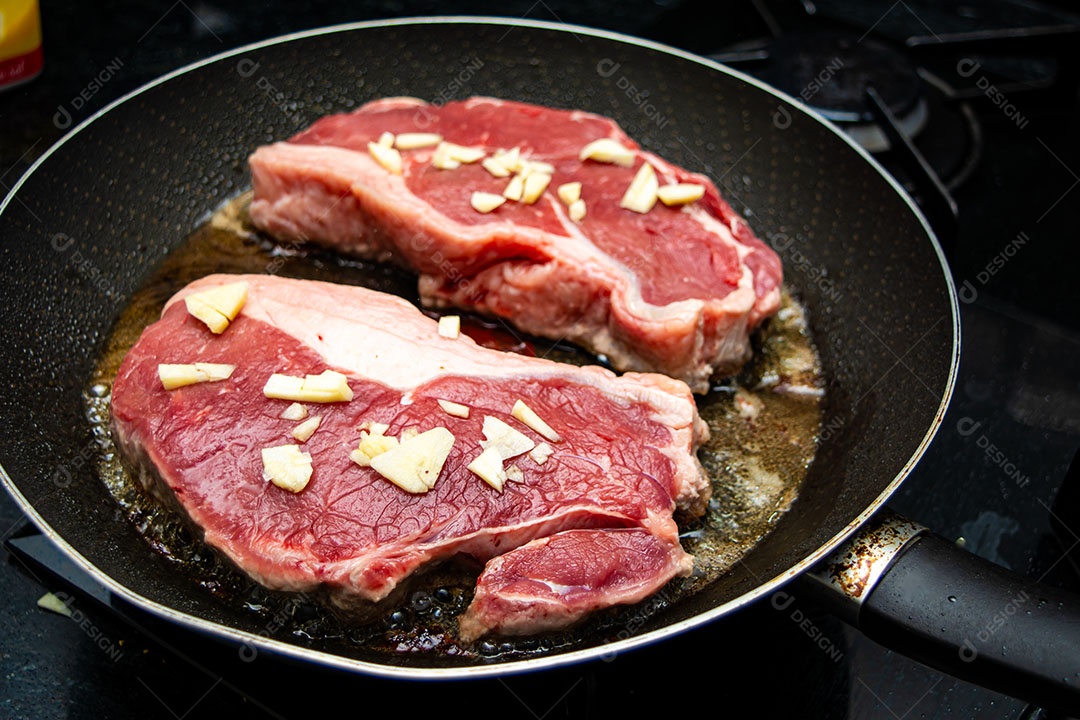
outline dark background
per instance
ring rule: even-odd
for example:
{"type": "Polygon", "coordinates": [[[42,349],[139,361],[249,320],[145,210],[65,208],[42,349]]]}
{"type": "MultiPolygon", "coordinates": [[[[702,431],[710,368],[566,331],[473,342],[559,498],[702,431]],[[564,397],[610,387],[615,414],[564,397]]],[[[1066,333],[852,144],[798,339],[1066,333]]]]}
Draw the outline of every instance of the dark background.
{"type": "MultiPolygon", "coordinates": [[[[496,712],[514,717],[583,717],[666,708],[673,713],[728,713],[744,703],[764,717],[1023,717],[1039,713],[1023,703],[959,682],[886,651],[799,597],[796,606],[842,655],[837,659],[824,653],[790,615],[763,604],[654,649],[583,667],[469,683],[414,685],[299,667],[268,657],[241,664],[234,651],[133,612],[114,613],[88,593],[73,592],[81,623],[37,608],[36,600],[47,591],[72,591],[43,569],[6,551],[0,558],[0,718],[231,718],[301,717],[338,710],[365,715],[387,705],[396,713],[444,715],[496,712]]],[[[976,283],[979,299],[962,306],[964,352],[956,397],[939,437],[891,505],[950,539],[964,537],[968,549],[1016,571],[1076,590],[1076,503],[1068,500],[1070,462],[1080,446],[1080,294],[1077,289],[1080,157],[1076,86],[1070,83],[1052,102],[1014,95],[1030,124],[1022,130],[988,105],[977,106],[986,140],[976,173],[954,192],[960,211],[953,268],[956,281],[976,283]],[[954,429],[964,418],[972,421],[1031,482],[1021,489],[975,441],[954,429]],[[1030,239],[1023,250],[984,283],[977,274],[1021,231],[1030,239]]],[[[481,14],[575,23],[652,38],[704,54],[759,33],[751,3],[639,2],[524,2],[501,3],[181,2],[43,3],[45,70],[25,86],[0,92],[0,191],[5,192],[66,130],[61,107],[69,112],[75,126],[114,100],[165,73],[238,46],[301,30],[360,20],[443,14],[481,14]]],[[[956,5],[882,2],[851,4],[865,26],[885,35],[915,20],[934,32],[992,3],[956,5]]],[[[5,539],[27,533],[19,508],[4,494],[0,499],[0,528],[5,539]]]]}

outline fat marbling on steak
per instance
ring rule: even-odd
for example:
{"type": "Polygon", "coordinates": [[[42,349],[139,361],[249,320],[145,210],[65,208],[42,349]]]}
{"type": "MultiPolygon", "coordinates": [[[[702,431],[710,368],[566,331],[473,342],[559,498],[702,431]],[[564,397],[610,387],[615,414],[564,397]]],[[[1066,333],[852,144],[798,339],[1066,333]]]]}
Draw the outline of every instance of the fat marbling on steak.
{"type": "Polygon", "coordinates": [[[487,633],[523,634],[567,627],[600,608],[639,601],[692,569],[692,559],[679,544],[675,510],[701,514],[711,489],[694,452],[708,432],[686,384],[658,374],[616,374],[596,366],[583,368],[484,348],[463,334],[455,338],[440,336],[437,323],[401,298],[357,287],[260,275],[212,275],[189,285],[168,302],[159,320],[147,327],[123,360],[112,390],[113,428],[120,448],[147,487],[182,510],[208,543],[266,587],[289,591],[319,591],[340,607],[353,609],[386,599],[414,572],[461,554],[484,564],[473,603],[461,618],[461,636],[468,641],[487,633]],[[301,448],[312,457],[312,479],[299,493],[286,490],[264,479],[261,449],[296,442],[290,434],[298,422],[280,417],[291,401],[265,397],[263,388],[272,374],[317,375],[329,369],[346,375],[352,400],[306,405],[322,422],[301,448]],[[349,458],[369,423],[385,423],[387,436],[442,427],[454,435],[453,446],[431,491],[410,493],[349,458]],[[512,460],[522,472],[498,492],[466,467],[480,453],[486,417],[495,417],[554,450],[545,460],[523,454],[512,460]],[[214,334],[178,300],[193,292],[242,281],[248,284],[247,299],[236,319],[221,334],[214,334]],[[158,365],[196,362],[235,365],[229,379],[164,389],[158,365]],[[549,442],[511,414],[518,399],[533,409],[561,438],[549,442]],[[439,399],[469,407],[468,417],[448,414],[439,399]]]}
{"type": "Polygon", "coordinates": [[[779,307],[782,278],[781,262],[722,197],[710,178],[687,171],[638,146],[611,118],[485,97],[434,105],[407,97],[373,101],[350,113],[327,116],[290,139],[258,148],[249,159],[253,185],[250,215],[256,227],[282,240],[318,243],[360,257],[394,261],[418,273],[421,299],[431,307],[456,307],[506,319],[521,330],[537,336],[572,341],[607,357],[616,370],[655,371],[686,381],[695,392],[706,392],[712,376],[737,370],[750,356],[749,334],[779,307]],[[423,131],[491,157],[499,151],[517,149],[520,157],[549,164],[554,171],[547,189],[535,203],[509,201],[485,214],[471,204],[473,191],[502,195],[511,178],[494,176],[480,161],[462,162],[451,170],[436,167],[437,145],[399,150],[400,174],[379,163],[367,146],[385,133],[396,135],[423,131]],[[620,206],[625,192],[644,163],[653,166],[659,186],[680,183],[702,185],[705,193],[698,201],[670,207],[659,201],[644,214],[620,206]],[[607,137],[630,152],[625,165],[579,158],[585,145],[607,137]],[[586,214],[576,222],[555,189],[579,181],[586,214]]]}

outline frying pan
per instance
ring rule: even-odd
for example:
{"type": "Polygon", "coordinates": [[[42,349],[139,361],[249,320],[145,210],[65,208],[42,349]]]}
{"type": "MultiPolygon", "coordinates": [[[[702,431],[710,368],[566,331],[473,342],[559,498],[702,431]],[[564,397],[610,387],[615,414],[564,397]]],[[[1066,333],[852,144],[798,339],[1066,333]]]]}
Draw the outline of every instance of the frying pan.
{"type": "Polygon", "coordinates": [[[0,352],[0,368],[10,384],[0,403],[7,434],[0,452],[5,487],[40,530],[80,567],[125,601],[188,629],[306,662],[383,677],[441,679],[484,677],[578,663],[664,641],[768,598],[783,604],[788,583],[797,583],[876,640],[967,680],[1068,712],[1080,710],[1080,614],[1075,598],[1009,575],[890,513],[885,503],[921,457],[940,424],[951,396],[959,355],[958,307],[949,272],[934,236],[912,201],[866,153],[800,103],[726,67],[674,49],[612,33],[561,24],[472,17],[413,19],[348,25],[292,35],[232,51],[172,73],[112,104],[75,129],[34,164],[0,206],[0,268],[6,293],[0,312],[7,342],[0,352]],[[643,146],[717,180],[723,193],[784,260],[787,283],[806,304],[827,379],[823,413],[829,432],[792,507],[733,570],[706,588],[608,636],[521,660],[478,661],[420,655],[388,656],[365,648],[265,638],[264,621],[175,573],[124,518],[85,456],[94,445],[82,398],[96,359],[124,303],[170,251],[216,207],[247,189],[246,157],[257,145],[290,136],[306,122],[386,95],[411,95],[438,102],[475,94],[595,111],[613,117],[643,146]]]}

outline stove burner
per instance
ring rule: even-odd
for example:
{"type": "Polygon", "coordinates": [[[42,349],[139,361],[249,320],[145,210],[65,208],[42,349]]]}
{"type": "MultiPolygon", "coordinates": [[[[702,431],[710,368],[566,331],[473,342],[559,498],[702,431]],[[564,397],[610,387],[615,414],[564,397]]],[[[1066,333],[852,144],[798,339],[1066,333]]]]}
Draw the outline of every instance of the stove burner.
{"type": "Polygon", "coordinates": [[[878,125],[878,117],[867,96],[867,89],[874,88],[900,124],[902,130],[910,137],[915,137],[927,124],[928,110],[923,83],[917,67],[908,55],[872,37],[860,37],[852,32],[836,30],[786,32],[769,43],[767,62],[751,70],[759,78],[785,92],[804,101],[828,119],[842,126],[854,140],[872,152],[886,151],[890,146],[888,138],[878,125]]]}
{"type": "Polygon", "coordinates": [[[969,176],[981,153],[981,128],[966,103],[957,101],[946,84],[941,82],[902,47],[871,35],[823,24],[755,39],[710,55],[712,59],[733,66],[802,101],[844,131],[855,142],[874,155],[921,205],[945,246],[949,247],[958,209],[950,193],[969,176]]]}

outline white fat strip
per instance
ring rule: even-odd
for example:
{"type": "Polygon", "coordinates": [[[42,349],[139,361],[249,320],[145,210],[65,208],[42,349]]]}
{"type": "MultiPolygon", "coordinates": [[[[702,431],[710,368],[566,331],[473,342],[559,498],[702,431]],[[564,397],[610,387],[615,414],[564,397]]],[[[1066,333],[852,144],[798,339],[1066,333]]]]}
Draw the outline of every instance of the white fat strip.
{"type": "Polygon", "coordinates": [[[437,323],[402,298],[360,288],[310,280],[289,280],[260,275],[211,275],[194,282],[168,301],[166,308],[193,292],[245,279],[250,285],[243,315],[270,324],[316,351],[330,368],[342,368],[348,375],[373,378],[408,395],[402,401],[408,404],[412,390],[436,378],[448,375],[470,377],[555,379],[568,378],[624,402],[628,399],[649,404],[657,421],[676,426],[690,422],[685,400],[659,376],[652,381],[620,377],[602,367],[568,367],[561,363],[505,353],[480,346],[465,335],[452,340],[437,335],[437,323]],[[426,338],[425,353],[416,354],[417,337],[426,338]],[[358,324],[364,326],[363,343],[356,342],[358,324]],[[363,303],[364,313],[356,312],[358,301],[363,303]]]}

